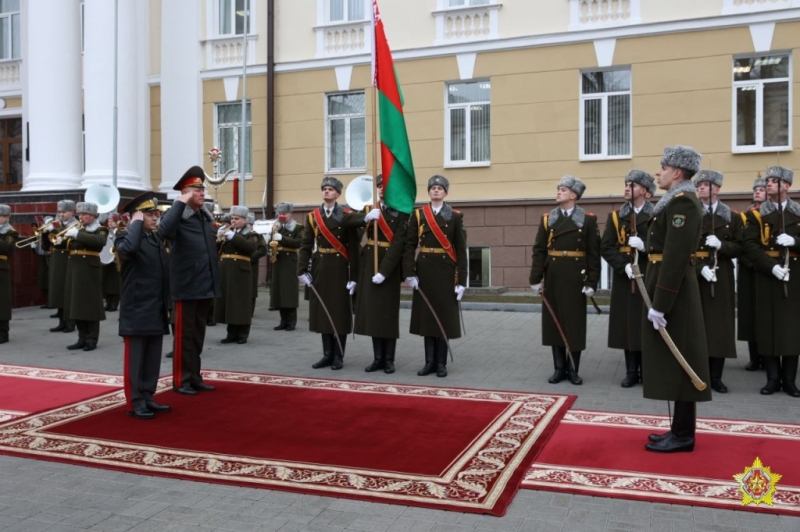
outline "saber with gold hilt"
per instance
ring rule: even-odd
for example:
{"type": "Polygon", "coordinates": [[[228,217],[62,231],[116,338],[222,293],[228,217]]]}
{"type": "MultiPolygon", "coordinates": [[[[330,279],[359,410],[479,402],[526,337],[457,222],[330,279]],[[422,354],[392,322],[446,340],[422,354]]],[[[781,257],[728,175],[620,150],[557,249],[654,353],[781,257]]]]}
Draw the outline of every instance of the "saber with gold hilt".
{"type": "MultiPolygon", "coordinates": [[[[677,361],[690,378],[692,383],[697,390],[702,391],[706,389],[707,385],[699,377],[680,352],[665,327],[659,326],[658,330],[662,338],[677,361]]],[[[641,295],[648,311],[652,309],[652,304],[645,286],[638,262],[638,250],[636,250],[634,261],[632,265],[632,269],[641,295]]]]}

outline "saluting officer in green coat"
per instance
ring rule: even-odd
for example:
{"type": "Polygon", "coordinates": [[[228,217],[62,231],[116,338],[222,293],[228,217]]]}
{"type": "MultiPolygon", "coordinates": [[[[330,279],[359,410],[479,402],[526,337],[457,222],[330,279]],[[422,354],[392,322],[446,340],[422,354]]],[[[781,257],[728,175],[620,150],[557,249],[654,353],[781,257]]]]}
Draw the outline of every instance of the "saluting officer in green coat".
{"type": "Polygon", "coordinates": [[[66,348],[70,350],[82,349],[87,352],[96,349],[99,336],[100,322],[105,319],[102,285],[102,264],[100,260],[100,253],[106,245],[108,237],[108,229],[98,223],[98,207],[95,203],[79,202],[76,208],[82,228],[72,227],[64,235],[69,253],[69,259],[67,268],[65,304],[65,319],[74,320],[78,330],[78,341],[66,348]]]}
{"type": "Polygon", "coordinates": [[[247,218],[247,226],[250,231],[257,236],[257,247],[251,256],[252,293],[252,305],[251,316],[254,316],[256,301],[258,294],[258,283],[260,264],[260,260],[267,255],[267,244],[262,234],[254,232],[255,217],[253,213],[250,213],[247,218]]]}
{"type": "Polygon", "coordinates": [[[10,262],[11,256],[16,249],[16,242],[18,238],[18,232],[11,226],[9,222],[11,210],[9,205],[0,204],[0,345],[9,342],[9,323],[11,318],[12,306],[12,285],[10,267],[10,262]]]}
{"type": "Polygon", "coordinates": [[[583,384],[579,372],[581,353],[586,348],[587,297],[593,297],[599,281],[601,268],[600,237],[596,216],[576,204],[587,188],[581,180],[572,176],[564,176],[557,185],[556,202],[559,206],[541,218],[533,249],[530,283],[534,294],[542,293],[548,299],[556,315],[552,315],[548,309],[542,309],[542,344],[551,346],[555,371],[548,382],[559,383],[567,377],[573,385],[583,384]],[[559,331],[556,320],[563,329],[575,366],[568,363],[565,341],[559,331]]]}
{"type": "Polygon", "coordinates": [[[49,269],[48,290],[48,307],[57,309],[56,316],[60,323],[55,327],[50,329],[51,332],[61,332],[70,333],[75,331],[75,323],[65,319],[64,302],[67,290],[66,283],[67,268],[69,253],[64,236],[56,236],[67,227],[77,222],[75,215],[75,201],[66,199],[58,201],[57,208],[58,223],[47,233],[42,237],[50,239],[51,244],[50,248],[51,254],[49,269]]]}
{"type": "MultiPolygon", "coordinates": [[[[749,361],[745,367],[745,371],[756,371],[764,368],[763,357],[759,354],[756,342],[756,328],[755,324],[758,305],[756,295],[755,288],[756,268],[744,252],[744,229],[742,233],[742,241],[743,253],[737,262],[738,266],[737,275],[737,340],[748,342],[749,361]]],[[[766,179],[757,176],[753,184],[753,202],[745,212],[739,213],[745,229],[751,223],[757,223],[752,211],[757,211],[766,198],[766,179]]]]}
{"type": "Polygon", "coordinates": [[[736,358],[735,301],[735,277],[733,260],[741,256],[742,247],[743,225],[739,213],[732,211],[729,206],[718,200],[718,195],[723,183],[723,174],[710,170],[701,170],[695,180],[697,194],[704,208],[702,226],[701,244],[695,254],[697,271],[706,329],[707,333],[711,388],[720,393],[727,393],[728,389],[721,379],[726,358],[736,358]]]}
{"type": "Polygon", "coordinates": [[[664,434],[651,434],[645,449],[656,452],[691,452],[695,445],[696,401],[711,401],[711,390],[707,387],[701,391],[694,387],[691,380],[659,333],[659,327],[665,327],[681,354],[703,382],[708,382],[709,368],[705,328],[694,255],[699,245],[702,228],[702,208],[691,179],[699,170],[702,156],[689,146],[665,147],[660,170],[655,174],[658,186],[667,192],[655,206],[647,240],[648,265],[645,278],[646,288],[653,304],[643,321],[642,339],[643,355],[643,390],[645,398],[675,402],[671,430],[664,434]]]}
{"type": "Polygon", "coordinates": [[[764,177],[767,181],[767,201],[763,202],[757,211],[751,211],[755,222],[748,225],[745,231],[745,253],[756,267],[756,290],[758,305],[756,316],[756,341],[759,352],[764,358],[767,376],[767,385],[760,390],[762,395],[770,395],[781,390],[793,397],[800,397],[800,391],[795,384],[800,354],[800,329],[797,318],[800,314],[800,264],[797,259],[800,254],[800,204],[788,198],[788,192],[793,182],[793,171],[787,168],[774,166],[767,169],[764,177]]]}
{"type": "Polygon", "coordinates": [[[277,225],[270,236],[269,253],[271,265],[270,308],[278,309],[280,316],[280,324],[273,329],[280,330],[292,331],[296,328],[297,316],[297,309],[299,305],[299,286],[297,282],[296,273],[298,269],[298,254],[301,243],[303,231],[303,226],[292,218],[293,204],[288,202],[281,202],[276,205],[277,225]]]}
{"type": "Polygon", "coordinates": [[[637,251],[640,271],[644,272],[647,264],[647,256],[643,238],[647,236],[647,225],[652,215],[654,205],[646,200],[655,181],[650,174],[641,170],[633,169],[625,177],[625,204],[619,209],[609,214],[601,242],[601,254],[613,271],[610,308],[608,339],[608,348],[624,350],[626,375],[621,384],[622,388],[629,388],[641,382],[641,325],[643,313],[643,299],[634,279],[632,264],[637,251]]]}

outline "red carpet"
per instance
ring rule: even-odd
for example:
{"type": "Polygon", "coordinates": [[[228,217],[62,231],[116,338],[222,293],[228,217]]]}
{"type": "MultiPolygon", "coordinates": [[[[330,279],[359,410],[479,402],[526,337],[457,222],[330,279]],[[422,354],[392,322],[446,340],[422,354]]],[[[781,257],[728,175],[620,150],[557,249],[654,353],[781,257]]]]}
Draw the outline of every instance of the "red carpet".
{"type": "Polygon", "coordinates": [[[20,417],[32,413],[39,412],[67,405],[120,389],[122,385],[122,378],[117,376],[29,367],[4,365],[0,364],[0,422],[20,417]]]}
{"type": "Polygon", "coordinates": [[[699,419],[694,453],[660,454],[643,450],[649,433],[669,430],[667,417],[630,414],[617,414],[576,410],[568,412],[525,477],[522,488],[552,490],[579,494],[681,504],[742,509],[800,516],[800,425],[757,422],[699,419]],[[782,475],[773,498],[774,506],[756,505],[742,506],[742,495],[733,475],[740,473],[753,464],[756,456],[774,472],[782,475]]]}
{"type": "Polygon", "coordinates": [[[525,472],[575,397],[415,386],[390,385],[224,372],[205,372],[218,391],[191,397],[165,392],[156,399],[173,407],[173,411],[146,422],[127,417],[121,391],[0,426],[0,452],[164,476],[265,487],[319,494],[503,516],[525,472]]]}

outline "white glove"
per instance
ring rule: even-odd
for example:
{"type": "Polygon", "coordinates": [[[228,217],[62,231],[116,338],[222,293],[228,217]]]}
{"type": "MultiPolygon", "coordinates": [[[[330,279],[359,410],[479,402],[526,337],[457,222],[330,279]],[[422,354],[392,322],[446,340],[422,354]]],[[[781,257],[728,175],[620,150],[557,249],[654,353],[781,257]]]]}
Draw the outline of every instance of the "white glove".
{"type": "Polygon", "coordinates": [[[71,229],[67,230],[64,236],[67,238],[77,238],[79,232],[77,228],[69,228],[71,229]]]}
{"type": "Polygon", "coordinates": [[[703,266],[701,270],[701,274],[704,279],[708,282],[713,283],[717,282],[716,273],[707,266],[703,266]]]}
{"type": "Polygon", "coordinates": [[[228,227],[224,226],[223,226],[218,229],[217,234],[220,235],[224,233],[224,232],[228,230],[228,227]]]}
{"type": "Polygon", "coordinates": [[[346,289],[349,291],[350,295],[353,295],[355,291],[356,285],[357,283],[353,281],[349,281],[346,285],[346,289]]]}
{"type": "Polygon", "coordinates": [[[541,283],[536,283],[538,284],[530,285],[531,287],[532,292],[537,295],[541,293],[541,283]]]}
{"type": "Polygon", "coordinates": [[[364,220],[365,222],[374,221],[380,218],[381,213],[380,209],[371,209],[365,216],[364,220]]]}
{"type": "Polygon", "coordinates": [[[660,327],[667,327],[667,322],[664,317],[664,313],[659,312],[651,308],[648,312],[647,319],[652,322],[653,326],[655,330],[659,330],[660,327]]]}
{"type": "Polygon", "coordinates": [[[37,243],[35,242],[33,242],[30,247],[31,247],[32,250],[36,250],[38,247],[37,243]]]}
{"type": "Polygon", "coordinates": [[[224,233],[226,239],[230,241],[234,236],[235,234],[236,233],[232,230],[228,230],[228,231],[224,233]]]}
{"type": "Polygon", "coordinates": [[[632,265],[628,262],[625,266],[624,270],[629,279],[633,280],[634,278],[634,274],[632,269],[632,265]]]}
{"type": "Polygon", "coordinates": [[[59,245],[63,243],[63,238],[61,237],[57,237],[55,240],[54,246],[55,245],[59,245]]]}
{"type": "Polygon", "coordinates": [[[461,301],[462,298],[465,292],[465,287],[460,285],[456,285],[455,288],[455,293],[457,297],[457,301],[461,301]]]}
{"type": "Polygon", "coordinates": [[[582,293],[586,295],[585,296],[590,298],[595,294],[595,290],[594,289],[590,287],[584,286],[582,290],[582,293]]]}
{"type": "Polygon", "coordinates": [[[385,276],[379,273],[376,273],[372,278],[372,282],[375,284],[380,284],[384,282],[385,280],[385,276]]]}
{"type": "Polygon", "coordinates": [[[775,265],[772,270],[772,274],[779,280],[786,282],[790,281],[789,280],[789,271],[785,269],[779,265],[775,265]]]}
{"type": "Polygon", "coordinates": [[[405,281],[408,286],[414,289],[418,289],[419,285],[419,281],[417,277],[416,276],[406,277],[405,281]]]}
{"type": "Polygon", "coordinates": [[[631,236],[628,240],[628,245],[633,248],[637,249],[640,252],[645,252],[645,246],[643,241],[640,237],[636,236],[631,236]]]}
{"type": "Polygon", "coordinates": [[[786,247],[794,247],[796,242],[794,238],[784,233],[778,235],[776,240],[777,244],[786,247]]]}
{"type": "Polygon", "coordinates": [[[721,248],[721,242],[717,237],[713,235],[709,235],[706,239],[705,244],[707,247],[711,247],[718,250],[721,248]]]}
{"type": "Polygon", "coordinates": [[[273,234],[272,240],[278,242],[282,240],[282,234],[278,233],[277,232],[274,236],[273,234]]]}
{"type": "Polygon", "coordinates": [[[312,278],[310,274],[306,273],[299,276],[298,277],[299,281],[305,286],[310,286],[312,283],[312,278]]]}

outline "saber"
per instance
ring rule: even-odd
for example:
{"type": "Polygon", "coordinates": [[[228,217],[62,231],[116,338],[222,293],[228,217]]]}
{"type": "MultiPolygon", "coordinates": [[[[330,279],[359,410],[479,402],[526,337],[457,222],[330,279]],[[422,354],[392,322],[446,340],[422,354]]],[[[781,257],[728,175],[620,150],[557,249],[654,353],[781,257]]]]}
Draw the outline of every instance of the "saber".
{"type": "MultiPolygon", "coordinates": [[[[694,387],[700,391],[706,390],[707,385],[699,377],[691,367],[680,352],[665,327],[659,327],[658,331],[672,354],[690,378],[694,387]]],[[[652,309],[652,303],[646,290],[638,262],[638,249],[636,253],[637,257],[632,266],[633,272],[642,297],[648,311],[652,309]]]]}
{"type": "Polygon", "coordinates": [[[463,311],[461,303],[461,301],[458,301],[458,305],[460,318],[461,319],[462,329],[465,337],[467,334],[465,324],[463,316],[463,311]]]}
{"type": "MultiPolygon", "coordinates": [[[[595,309],[597,314],[602,314],[602,311],[595,299],[594,296],[590,296],[589,298],[592,304],[595,309]]],[[[587,279],[586,271],[585,269],[580,272],[583,276],[583,282],[585,283],[587,279]]]]}
{"type": "Polygon", "coordinates": [[[559,321],[553,308],[544,293],[545,285],[543,280],[539,295],[547,308],[551,316],[564,343],[569,365],[570,366],[569,370],[574,372],[575,365],[569,344],[564,331],[559,321]]]}
{"type": "Polygon", "coordinates": [[[449,354],[451,358],[451,362],[454,362],[454,359],[451,347],[450,348],[449,340],[442,324],[438,316],[433,307],[421,288],[418,283],[416,289],[419,293],[427,305],[439,327],[443,337],[447,345],[449,354]]]}
{"type": "Polygon", "coordinates": [[[334,333],[337,343],[339,347],[342,358],[344,357],[344,350],[340,341],[337,329],[331,316],[327,308],[315,287],[310,282],[307,286],[310,288],[317,298],[325,313],[328,318],[334,333]]]}

